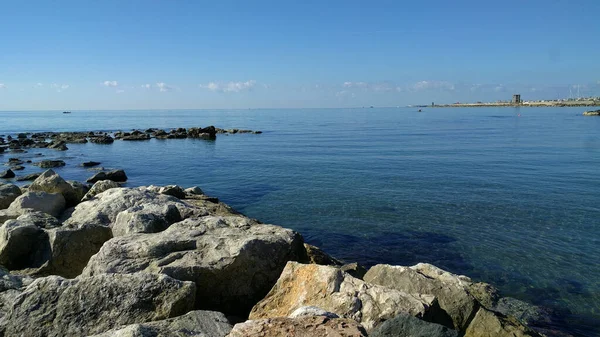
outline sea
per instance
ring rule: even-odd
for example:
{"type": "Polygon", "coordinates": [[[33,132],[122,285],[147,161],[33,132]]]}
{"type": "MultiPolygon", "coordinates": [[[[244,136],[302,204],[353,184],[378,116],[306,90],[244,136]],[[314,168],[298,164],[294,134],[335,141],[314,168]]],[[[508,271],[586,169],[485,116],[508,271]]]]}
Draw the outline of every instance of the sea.
{"type": "MultiPolygon", "coordinates": [[[[105,169],[124,169],[129,177],[127,186],[176,184],[184,187],[197,186],[250,217],[299,231],[306,241],[349,263],[356,261],[368,266],[380,263],[407,265],[424,262],[495,285],[502,294],[541,306],[553,317],[544,327],[576,336],[600,336],[600,117],[582,117],[583,108],[491,108],[413,108],[295,109],[82,111],[64,114],[60,111],[0,112],[0,135],[47,131],[110,131],[155,128],[201,127],[208,126],[260,130],[262,134],[219,135],[215,141],[192,139],[151,140],[134,142],[116,141],[112,145],[68,144],[69,151],[31,149],[26,153],[0,153],[1,163],[13,156],[27,160],[62,159],[67,165],[55,170],[66,179],[83,181],[95,173],[78,165],[85,161],[99,161],[105,169]]],[[[20,175],[40,171],[36,166],[27,165],[20,175]]]]}

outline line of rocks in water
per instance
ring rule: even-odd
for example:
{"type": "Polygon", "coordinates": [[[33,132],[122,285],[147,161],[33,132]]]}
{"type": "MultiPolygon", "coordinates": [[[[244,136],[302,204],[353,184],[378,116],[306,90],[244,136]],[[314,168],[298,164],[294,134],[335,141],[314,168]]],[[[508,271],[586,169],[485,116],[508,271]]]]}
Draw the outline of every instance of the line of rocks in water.
{"type": "Polygon", "coordinates": [[[21,152],[29,148],[48,148],[63,151],[68,150],[67,144],[79,144],[89,142],[99,144],[112,144],[116,139],[125,141],[148,140],[153,138],[160,139],[179,139],[190,138],[210,140],[215,140],[218,134],[261,134],[262,131],[249,130],[245,129],[225,129],[210,126],[202,128],[198,127],[166,129],[152,128],[142,131],[140,130],[108,132],[94,131],[76,132],[49,132],[25,133],[20,133],[13,136],[0,137],[0,154],[8,150],[14,153],[21,152]]]}
{"type": "Polygon", "coordinates": [[[73,181],[66,181],[52,170],[47,170],[25,189],[9,184],[0,185],[0,267],[0,336],[205,336],[209,337],[268,336],[541,336],[504,310],[497,292],[490,284],[473,282],[469,277],[452,274],[429,264],[410,266],[377,265],[367,269],[356,263],[345,264],[306,242],[298,232],[246,217],[215,198],[207,197],[199,187],[184,189],[176,185],[124,188],[110,180],[99,180],[91,186],[73,181]]]}

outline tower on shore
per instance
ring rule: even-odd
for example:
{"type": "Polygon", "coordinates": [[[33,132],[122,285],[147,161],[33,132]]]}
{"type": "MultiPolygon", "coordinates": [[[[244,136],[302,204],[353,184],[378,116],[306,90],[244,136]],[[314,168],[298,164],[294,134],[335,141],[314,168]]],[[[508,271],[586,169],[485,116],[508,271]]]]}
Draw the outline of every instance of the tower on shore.
{"type": "Polygon", "coordinates": [[[515,104],[520,104],[521,102],[521,95],[519,94],[514,94],[512,98],[512,103],[515,104]]]}

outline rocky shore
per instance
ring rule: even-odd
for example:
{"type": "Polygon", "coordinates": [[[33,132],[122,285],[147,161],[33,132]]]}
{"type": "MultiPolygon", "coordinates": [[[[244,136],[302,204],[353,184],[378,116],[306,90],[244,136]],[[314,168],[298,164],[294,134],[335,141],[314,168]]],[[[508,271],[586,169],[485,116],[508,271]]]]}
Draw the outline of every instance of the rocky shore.
{"type": "Polygon", "coordinates": [[[213,197],[206,196],[199,187],[183,188],[175,185],[125,188],[105,176],[97,178],[93,185],[65,180],[49,168],[26,187],[0,183],[0,325],[0,336],[379,336],[541,336],[528,326],[523,311],[506,309],[507,298],[500,298],[493,286],[422,263],[412,266],[377,265],[367,269],[356,263],[344,263],[305,243],[300,233],[246,217],[213,197]]]}

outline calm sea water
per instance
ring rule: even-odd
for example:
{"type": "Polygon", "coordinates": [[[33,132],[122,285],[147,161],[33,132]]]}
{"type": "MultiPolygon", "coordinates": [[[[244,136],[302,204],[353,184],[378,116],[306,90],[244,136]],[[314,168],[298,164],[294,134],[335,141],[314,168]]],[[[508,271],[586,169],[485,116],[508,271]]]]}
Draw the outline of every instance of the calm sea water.
{"type": "MultiPolygon", "coordinates": [[[[260,135],[219,135],[216,141],[190,140],[152,140],[144,142],[116,142],[112,145],[70,144],[67,152],[34,149],[17,157],[37,159],[35,153],[66,160],[67,166],[56,170],[66,179],[83,180],[94,174],[76,165],[87,160],[101,161],[105,168],[124,168],[130,178],[128,185],[177,184],[184,186],[198,185],[208,194],[218,197],[251,217],[298,230],[306,239],[342,259],[367,264],[386,263],[407,265],[422,261],[496,285],[503,294],[552,308],[560,319],[554,323],[560,329],[578,335],[597,335],[600,322],[600,135],[600,118],[581,116],[582,108],[512,108],[426,109],[421,113],[409,108],[370,109],[139,111],[75,111],[69,115],[58,112],[0,112],[0,135],[26,131],[125,130],[152,127],[170,128],[214,125],[225,128],[246,128],[265,131],[260,135]]],[[[15,154],[0,155],[3,163],[15,154]]],[[[38,171],[30,166],[22,174],[38,171]]]]}

